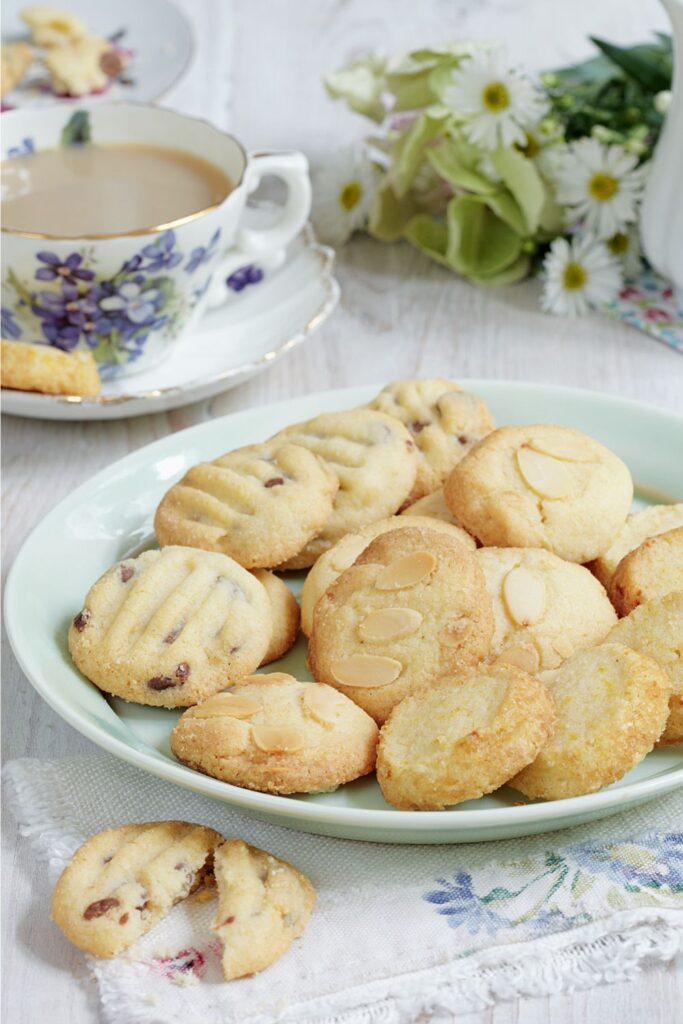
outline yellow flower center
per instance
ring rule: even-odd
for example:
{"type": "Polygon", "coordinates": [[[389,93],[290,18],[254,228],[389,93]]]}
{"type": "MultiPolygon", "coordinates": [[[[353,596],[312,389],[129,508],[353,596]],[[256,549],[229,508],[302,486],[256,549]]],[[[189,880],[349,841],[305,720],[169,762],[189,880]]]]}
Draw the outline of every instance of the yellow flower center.
{"type": "Polygon", "coordinates": [[[563,276],[563,285],[565,289],[570,291],[579,290],[584,287],[587,282],[587,276],[586,272],[582,266],[575,262],[569,262],[565,268],[563,276]]]}
{"type": "Polygon", "coordinates": [[[339,196],[339,200],[342,207],[347,211],[351,211],[358,203],[362,197],[362,189],[360,185],[357,181],[350,181],[345,184],[341,190],[339,196]]]}
{"type": "Polygon", "coordinates": [[[501,82],[494,82],[486,85],[482,93],[482,103],[487,110],[492,113],[498,113],[506,109],[510,104],[510,96],[507,87],[501,82]]]}
{"type": "Polygon", "coordinates": [[[618,190],[619,186],[618,180],[609,174],[598,172],[591,177],[588,184],[588,189],[592,197],[600,201],[608,201],[615,195],[618,190]]]}
{"type": "Polygon", "coordinates": [[[525,142],[523,146],[515,142],[515,148],[528,159],[533,159],[540,153],[541,148],[536,138],[529,133],[526,133],[525,142]]]}
{"type": "Polygon", "coordinates": [[[629,250],[629,239],[626,234],[619,232],[607,240],[606,244],[611,253],[616,256],[622,256],[629,250]]]}

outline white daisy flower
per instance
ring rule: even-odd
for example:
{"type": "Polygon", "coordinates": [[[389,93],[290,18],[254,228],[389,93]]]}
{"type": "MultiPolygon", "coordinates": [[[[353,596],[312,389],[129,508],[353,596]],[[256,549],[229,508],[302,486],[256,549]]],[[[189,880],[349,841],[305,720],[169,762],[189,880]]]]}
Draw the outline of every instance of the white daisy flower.
{"type": "Polygon", "coordinates": [[[625,278],[631,280],[637,278],[642,269],[642,252],[638,227],[633,225],[630,229],[619,232],[606,240],[606,245],[610,253],[621,261],[625,278]]]}
{"type": "Polygon", "coordinates": [[[554,240],[544,261],[545,284],[540,304],[545,311],[556,314],[573,316],[585,313],[590,308],[612,301],[617,295],[621,285],[621,270],[619,261],[610,254],[605,244],[586,234],[574,237],[571,241],[561,237],[554,240]]]}
{"type": "Polygon", "coordinates": [[[545,103],[531,81],[518,71],[507,67],[504,50],[498,49],[476,55],[463,62],[453,73],[450,85],[443,92],[443,102],[457,113],[468,116],[463,129],[470,142],[485,149],[494,150],[500,145],[509,146],[515,143],[524,146],[526,139],[525,128],[533,126],[545,113],[545,103]]]}
{"type": "Polygon", "coordinates": [[[585,228],[602,240],[609,238],[637,219],[637,210],[644,184],[644,170],[637,167],[637,157],[618,144],[606,145],[593,138],[582,138],[567,147],[555,157],[553,170],[556,186],[556,198],[561,205],[567,206],[567,221],[583,219],[585,228]]]}
{"type": "Polygon", "coordinates": [[[328,164],[312,173],[313,196],[312,221],[317,234],[321,241],[337,246],[342,245],[356,231],[366,226],[378,179],[378,171],[367,158],[364,152],[356,148],[341,152],[328,164]]]}

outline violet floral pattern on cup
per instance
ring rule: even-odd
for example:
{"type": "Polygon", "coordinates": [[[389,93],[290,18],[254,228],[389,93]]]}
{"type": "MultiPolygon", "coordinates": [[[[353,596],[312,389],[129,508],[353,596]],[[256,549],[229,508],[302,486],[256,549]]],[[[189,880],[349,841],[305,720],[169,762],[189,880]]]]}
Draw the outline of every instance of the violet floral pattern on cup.
{"type": "Polygon", "coordinates": [[[2,308],[3,335],[51,345],[66,351],[85,349],[91,350],[103,373],[123,363],[133,363],[143,354],[150,333],[160,331],[169,339],[178,334],[197,301],[208,287],[211,275],[201,271],[216,255],[220,239],[220,229],[216,229],[206,246],[196,247],[187,258],[178,247],[175,232],[169,229],[124,262],[116,274],[105,276],[97,275],[93,247],[86,246],[63,257],[48,249],[37,252],[33,280],[22,280],[10,269],[5,283],[15,298],[14,304],[2,308]],[[187,275],[198,275],[197,286],[190,299],[183,298],[171,272],[177,268],[187,275]]]}

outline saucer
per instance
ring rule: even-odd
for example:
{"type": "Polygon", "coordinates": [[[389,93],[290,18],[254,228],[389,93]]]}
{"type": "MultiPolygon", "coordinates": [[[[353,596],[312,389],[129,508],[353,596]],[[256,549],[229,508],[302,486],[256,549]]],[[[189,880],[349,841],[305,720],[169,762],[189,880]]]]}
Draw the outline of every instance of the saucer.
{"type": "MultiPolygon", "coordinates": [[[[151,102],[161,99],[186,71],[193,57],[194,41],[192,28],[182,12],[169,0],[119,0],[116,4],[94,3],[90,0],[58,0],[55,6],[83,19],[93,34],[109,39],[115,35],[122,48],[132,52],[131,62],[122,82],[114,82],[100,96],[104,102],[121,101],[151,102]]],[[[70,104],[75,99],[57,97],[43,86],[48,77],[45,70],[36,61],[21,84],[3,98],[3,105],[14,108],[41,105],[58,101],[70,104]]],[[[29,4],[28,0],[3,0],[2,43],[29,41],[29,30],[19,15],[29,4]]],[[[79,100],[97,101],[98,95],[92,94],[79,100]]]]}
{"type": "MultiPolygon", "coordinates": [[[[285,260],[277,269],[269,270],[254,263],[233,273],[228,280],[232,295],[225,304],[206,313],[194,330],[171,349],[163,362],[137,374],[102,383],[102,393],[95,397],[59,396],[6,389],[2,390],[2,412],[24,417],[57,420],[109,420],[162,412],[227,391],[266,369],[289,350],[308,339],[333,311],[339,299],[339,286],[333,275],[334,251],[317,243],[312,228],[308,224],[288,248],[285,260]]],[[[252,226],[262,226],[270,211],[266,203],[247,209],[246,222],[252,226]]]]}

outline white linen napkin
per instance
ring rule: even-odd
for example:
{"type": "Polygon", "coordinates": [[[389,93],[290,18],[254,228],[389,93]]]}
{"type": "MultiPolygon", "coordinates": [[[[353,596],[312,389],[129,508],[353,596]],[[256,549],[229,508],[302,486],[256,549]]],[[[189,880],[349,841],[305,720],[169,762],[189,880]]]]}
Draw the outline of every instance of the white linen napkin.
{"type": "Polygon", "coordinates": [[[188,899],[124,956],[111,960],[87,959],[97,981],[105,1020],[111,1024],[314,1024],[412,1024],[421,1013],[431,1014],[433,1023],[520,996],[567,992],[629,977],[648,959],[668,961],[683,947],[683,791],[610,818],[568,830],[523,839],[455,846],[402,846],[327,839],[264,823],[226,805],[171,785],[109,756],[91,756],[59,761],[17,760],[4,770],[8,801],[36,855],[47,863],[46,891],[35,893],[43,915],[48,889],[78,845],[88,836],[116,824],[159,819],[181,819],[208,824],[227,836],[238,836],[289,861],[309,875],[318,890],[317,907],[304,937],[277,963],[260,975],[227,984],[220,973],[220,946],[208,928],[215,905],[188,899]]]}

